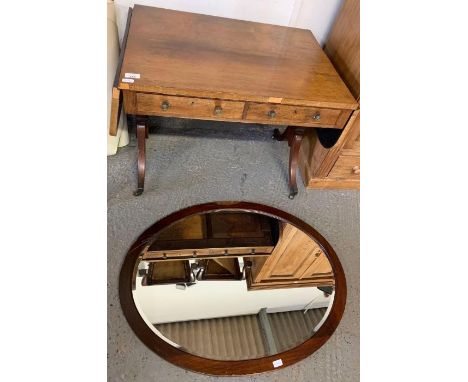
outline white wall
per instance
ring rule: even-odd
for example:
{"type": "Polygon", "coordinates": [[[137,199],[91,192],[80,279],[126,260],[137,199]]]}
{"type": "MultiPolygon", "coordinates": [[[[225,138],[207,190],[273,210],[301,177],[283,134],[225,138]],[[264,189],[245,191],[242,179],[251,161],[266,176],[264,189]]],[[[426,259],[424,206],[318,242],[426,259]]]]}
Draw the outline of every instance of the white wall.
{"type": "Polygon", "coordinates": [[[283,289],[247,291],[246,281],[200,281],[184,290],[176,289],[175,284],[164,285],[141,286],[141,278],[137,276],[136,289],[133,293],[134,299],[139,311],[145,316],[147,322],[158,323],[182,321],[208,318],[233,316],[251,314],[257,314],[262,308],[266,307],[268,312],[275,312],[318,308],[323,307],[328,307],[332,300],[330,297],[326,298],[323,293],[314,287],[287,288],[283,289]]]}
{"type": "Polygon", "coordinates": [[[344,0],[296,0],[297,5],[294,10],[291,20],[290,26],[294,26],[299,28],[310,29],[318,41],[323,46],[344,0]]]}
{"type": "Polygon", "coordinates": [[[126,0],[115,0],[118,25],[120,39],[123,36],[128,8],[134,4],[139,4],[184,11],[245,20],[261,22],[286,26],[293,26],[311,30],[319,42],[323,45],[343,0],[169,0],[140,0],[136,1],[126,0]]]}

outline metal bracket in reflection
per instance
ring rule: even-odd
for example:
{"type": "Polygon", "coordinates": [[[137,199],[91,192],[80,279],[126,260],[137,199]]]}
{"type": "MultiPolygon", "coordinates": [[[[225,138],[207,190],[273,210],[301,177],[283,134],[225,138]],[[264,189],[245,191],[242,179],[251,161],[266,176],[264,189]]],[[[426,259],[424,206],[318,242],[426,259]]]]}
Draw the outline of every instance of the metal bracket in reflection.
{"type": "Polygon", "coordinates": [[[252,261],[245,261],[241,276],[241,280],[246,280],[246,276],[247,270],[251,270],[252,265],[253,265],[252,261]]]}
{"type": "MultiPolygon", "coordinates": [[[[198,281],[202,281],[205,270],[205,262],[194,262],[190,264],[189,278],[189,282],[183,283],[177,283],[176,288],[181,290],[185,290],[186,288],[196,284],[198,281]]],[[[241,275],[240,280],[246,280],[247,276],[247,271],[250,270],[253,264],[252,261],[245,261],[243,266],[241,275]]]]}
{"type": "Polygon", "coordinates": [[[198,281],[202,280],[203,274],[205,270],[205,268],[204,264],[193,262],[190,267],[189,278],[189,282],[183,283],[178,283],[176,284],[176,288],[181,290],[185,290],[186,288],[196,284],[198,281]]]}
{"type": "Polygon", "coordinates": [[[324,292],[325,296],[326,297],[330,296],[333,292],[334,291],[334,287],[330,286],[320,286],[316,288],[323,292],[324,292]]]}

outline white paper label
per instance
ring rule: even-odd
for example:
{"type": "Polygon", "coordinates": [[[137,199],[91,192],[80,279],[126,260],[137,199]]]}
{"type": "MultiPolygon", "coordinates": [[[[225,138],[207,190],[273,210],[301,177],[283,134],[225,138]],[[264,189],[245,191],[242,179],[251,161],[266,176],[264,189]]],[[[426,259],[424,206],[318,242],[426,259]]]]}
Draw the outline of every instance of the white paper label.
{"type": "Polygon", "coordinates": [[[125,73],[125,77],[128,78],[140,79],[140,74],[138,73],[125,73]]]}
{"type": "Polygon", "coordinates": [[[122,82],[127,83],[134,83],[134,79],[124,78],[123,77],[122,82]]]}
{"type": "Polygon", "coordinates": [[[278,360],[273,361],[273,365],[275,368],[279,367],[283,365],[282,359],[278,359],[278,360]]]}

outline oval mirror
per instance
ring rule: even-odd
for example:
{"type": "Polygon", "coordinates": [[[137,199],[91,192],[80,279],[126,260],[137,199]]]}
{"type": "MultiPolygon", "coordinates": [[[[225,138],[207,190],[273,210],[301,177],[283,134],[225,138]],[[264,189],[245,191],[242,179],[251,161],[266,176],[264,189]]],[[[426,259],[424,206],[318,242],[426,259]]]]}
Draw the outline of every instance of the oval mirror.
{"type": "Polygon", "coordinates": [[[131,326],[140,339],[154,351],[171,362],[190,370],[217,375],[236,375],[262,372],[287,366],[311,354],[326,342],[337,326],[343,313],[346,297],[346,284],[341,265],[332,248],[319,233],[302,221],[282,211],[266,206],[244,202],[234,203],[214,203],[191,207],[166,217],[145,231],[133,245],[126,258],[120,275],[120,298],[124,312],[131,326]]]}

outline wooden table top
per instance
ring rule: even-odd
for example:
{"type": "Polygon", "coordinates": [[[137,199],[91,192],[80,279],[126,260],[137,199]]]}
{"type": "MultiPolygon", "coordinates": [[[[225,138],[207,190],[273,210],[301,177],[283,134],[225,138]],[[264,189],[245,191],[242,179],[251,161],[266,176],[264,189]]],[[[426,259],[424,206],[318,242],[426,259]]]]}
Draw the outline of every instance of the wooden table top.
{"type": "Polygon", "coordinates": [[[136,91],[202,97],[347,109],[356,109],[358,104],[309,30],[258,23],[144,6],[135,5],[132,14],[118,88],[136,91]],[[132,83],[122,83],[125,73],[136,73],[141,75],[132,83]]]}

